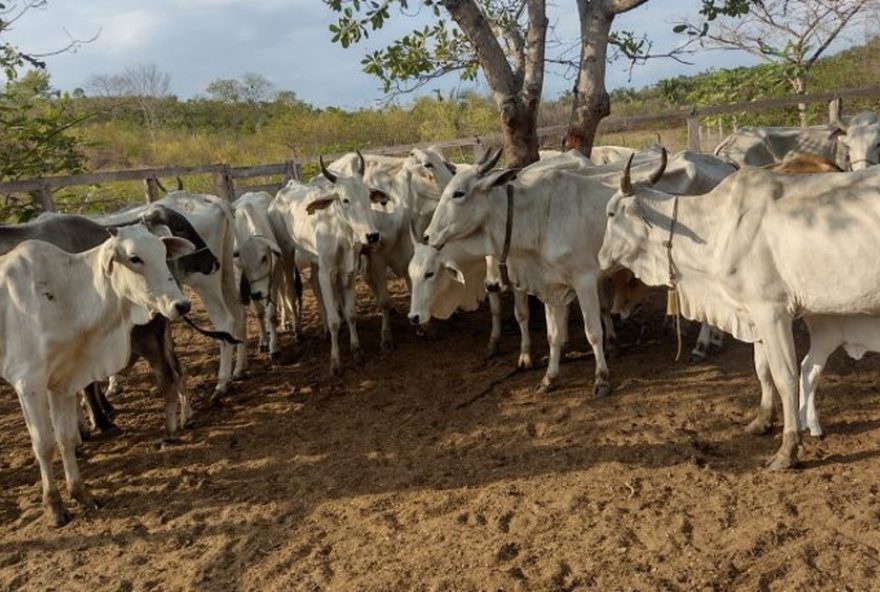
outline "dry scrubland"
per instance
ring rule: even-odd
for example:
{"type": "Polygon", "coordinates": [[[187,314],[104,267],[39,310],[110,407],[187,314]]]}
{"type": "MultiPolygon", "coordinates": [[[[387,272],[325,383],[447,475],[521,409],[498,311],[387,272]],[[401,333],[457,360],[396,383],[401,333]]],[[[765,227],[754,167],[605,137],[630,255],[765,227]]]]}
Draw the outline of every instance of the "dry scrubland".
{"type": "MultiPolygon", "coordinates": [[[[215,374],[215,346],[180,327],[176,338],[200,406],[195,425],[177,446],[158,450],[162,407],[143,364],[136,365],[117,404],[122,436],[85,443],[84,475],[106,507],[98,513],[75,510],[73,523],[56,532],[45,526],[40,505],[39,479],[18,405],[10,388],[3,386],[0,407],[0,588],[11,590],[786,590],[871,590],[880,587],[880,484],[880,358],[854,362],[835,354],[824,376],[818,406],[828,434],[822,442],[806,438],[800,471],[770,474],[760,466],[778,447],[780,435],[750,436],[742,430],[759,398],[750,348],[735,342],[708,364],[673,363],[674,339],[659,328],[659,314],[641,313],[646,330],[633,323],[623,328],[624,351],[611,364],[616,392],[601,402],[588,398],[592,368],[583,334],[574,318],[561,388],[546,396],[533,392],[541,372],[510,374],[519,341],[509,322],[500,359],[482,360],[489,316],[483,312],[462,315],[419,337],[405,322],[406,299],[399,283],[395,291],[397,351],[384,357],[378,354],[379,319],[368,298],[362,298],[362,337],[370,359],[362,366],[349,365],[341,380],[328,377],[328,343],[322,338],[311,297],[304,343],[284,335],[284,363],[274,366],[254,355],[250,374],[218,408],[203,407],[215,374]]],[[[547,350],[537,338],[539,359],[547,350]]]]}

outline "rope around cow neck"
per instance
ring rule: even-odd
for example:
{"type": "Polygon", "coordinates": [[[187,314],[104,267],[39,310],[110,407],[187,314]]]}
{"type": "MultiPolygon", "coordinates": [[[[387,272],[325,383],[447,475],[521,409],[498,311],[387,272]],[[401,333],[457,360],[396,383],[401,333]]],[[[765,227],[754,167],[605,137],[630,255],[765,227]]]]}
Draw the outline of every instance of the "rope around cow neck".
{"type": "Polygon", "coordinates": [[[679,294],[677,289],[678,271],[673,259],[672,252],[672,242],[677,221],[679,200],[679,196],[675,194],[674,198],[673,211],[669,231],[668,239],[664,244],[667,250],[668,270],[667,316],[675,315],[677,346],[675,361],[679,361],[682,350],[680,300],[679,294]]]}
{"type": "Polygon", "coordinates": [[[507,207],[505,229],[505,234],[502,251],[499,261],[499,269],[501,276],[502,286],[507,288],[510,284],[507,262],[512,234],[513,217],[514,213],[513,205],[514,189],[512,184],[508,183],[506,187],[506,192],[507,198],[506,203],[507,207]]]}

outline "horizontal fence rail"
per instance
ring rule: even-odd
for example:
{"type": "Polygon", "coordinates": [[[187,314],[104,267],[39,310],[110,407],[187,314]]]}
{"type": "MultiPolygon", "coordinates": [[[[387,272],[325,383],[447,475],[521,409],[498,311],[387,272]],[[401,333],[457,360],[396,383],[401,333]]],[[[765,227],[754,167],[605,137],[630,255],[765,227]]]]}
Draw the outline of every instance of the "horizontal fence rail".
{"type": "MultiPolygon", "coordinates": [[[[209,174],[214,175],[214,193],[231,201],[247,191],[276,191],[289,180],[302,178],[302,166],[318,163],[317,155],[280,163],[234,167],[223,163],[194,166],[178,166],[89,173],[76,175],[54,176],[0,183],[0,195],[30,193],[43,210],[54,211],[55,206],[52,195],[55,190],[73,186],[97,185],[110,182],[143,181],[146,201],[154,201],[160,197],[160,186],[157,179],[209,174]],[[248,186],[236,186],[236,180],[267,176],[282,176],[283,182],[248,186]]],[[[880,98],[880,85],[866,87],[803,95],[799,95],[704,107],[685,107],[653,115],[633,116],[609,116],[600,123],[599,133],[608,133],[647,128],[660,125],[687,125],[688,149],[701,152],[699,118],[723,114],[762,111],[775,108],[828,102],[845,98],[880,98]]],[[[471,148],[476,152],[486,146],[500,145],[502,137],[499,132],[478,137],[367,148],[365,152],[381,155],[396,155],[405,154],[416,148],[459,149],[471,148]]],[[[558,138],[560,144],[568,125],[556,125],[539,128],[538,133],[541,138],[558,138]]],[[[324,155],[325,161],[329,162],[345,155],[341,153],[324,155]]]]}

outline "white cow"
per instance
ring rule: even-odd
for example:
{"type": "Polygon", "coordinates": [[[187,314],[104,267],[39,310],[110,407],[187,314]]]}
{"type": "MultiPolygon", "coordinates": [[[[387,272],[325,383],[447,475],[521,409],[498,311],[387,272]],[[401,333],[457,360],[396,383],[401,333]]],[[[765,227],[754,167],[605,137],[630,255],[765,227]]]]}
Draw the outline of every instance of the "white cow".
{"type": "MultiPolygon", "coordinates": [[[[235,253],[237,263],[241,270],[240,294],[243,305],[252,300],[257,313],[259,324],[259,351],[268,352],[273,361],[280,359],[280,351],[277,334],[276,300],[285,280],[281,259],[282,253],[274,234],[268,215],[268,209],[273,197],[266,192],[249,192],[242,195],[232,204],[234,215],[237,244],[235,253]]],[[[296,315],[296,333],[299,333],[299,316],[296,315]]]]}
{"type": "Polygon", "coordinates": [[[572,300],[578,298],[584,318],[586,335],[596,357],[594,396],[604,396],[610,392],[609,374],[605,358],[598,287],[599,271],[596,256],[602,241],[601,213],[615,190],[593,177],[562,170],[519,171],[512,169],[490,171],[500,157],[500,151],[486,162],[471,170],[458,173],[445,189],[424,238],[431,247],[441,249],[448,243],[471,237],[481,241],[482,254],[495,256],[501,263],[506,255],[510,281],[515,288],[537,296],[545,305],[550,356],[548,369],[539,387],[543,390],[551,388],[558,375],[562,347],[566,339],[568,308],[572,300]]]}
{"type": "Polygon", "coordinates": [[[795,154],[811,154],[834,162],[844,169],[861,170],[880,161],[880,122],[874,112],[866,111],[851,118],[846,124],[836,116],[829,125],[802,127],[742,127],[725,138],[715,149],[714,154],[737,165],[766,166],[783,160],[795,154]]]}
{"type": "Polygon", "coordinates": [[[764,433],[772,423],[774,392],[778,391],[782,399],[784,426],[782,446],[768,465],[776,469],[795,465],[799,440],[798,411],[798,378],[791,324],[796,317],[817,315],[880,314],[880,260],[875,256],[880,249],[880,168],[843,175],[835,173],[793,176],[748,167],[733,174],[709,193],[699,197],[678,197],[630,183],[628,174],[623,174],[620,192],[609,202],[607,228],[599,259],[604,270],[626,267],[648,285],[666,285],[672,280],[679,295],[683,317],[708,322],[744,341],[755,343],[755,366],[762,388],[761,410],[748,430],[764,433]],[[853,261],[858,261],[858,273],[853,273],[853,261]]]}
{"type": "MultiPolygon", "coordinates": [[[[247,361],[245,344],[246,334],[244,311],[238,303],[238,292],[236,288],[234,272],[234,257],[235,231],[233,214],[227,201],[212,195],[173,191],[157,202],[186,216],[220,262],[220,272],[211,274],[195,273],[184,279],[183,283],[194,289],[201,299],[210,319],[218,331],[223,331],[243,342],[236,347],[224,341],[220,341],[220,361],[217,384],[214,391],[214,397],[226,394],[231,379],[240,379],[246,368],[247,361]],[[237,348],[237,357],[233,372],[233,356],[237,348]]],[[[117,219],[130,218],[131,213],[149,209],[149,204],[135,209],[96,218],[101,224],[114,224],[117,219]]],[[[117,388],[114,381],[111,392],[117,388]]]]}
{"type": "Polygon", "coordinates": [[[356,296],[354,282],[361,251],[379,242],[381,236],[374,225],[371,207],[371,191],[363,182],[363,166],[359,167],[351,177],[329,172],[321,159],[322,179],[316,179],[306,185],[292,180],[279,192],[269,207],[269,219],[283,255],[284,264],[310,265],[312,286],[321,307],[322,317],[331,335],[331,374],[338,374],[342,371],[338,346],[339,312],[340,304],[349,330],[352,355],[356,359],[362,358],[362,352],[356,328],[356,296]]]}
{"type": "Polygon", "coordinates": [[[89,509],[98,506],[81,479],[74,450],[79,440],[76,392],[121,370],[130,362],[132,327],[146,324],[155,313],[173,319],[189,312],[190,306],[171,274],[165,259],[193,251],[193,243],[176,237],[157,238],[141,225],[110,230],[111,237],[99,246],[80,254],[70,254],[48,243],[27,240],[0,259],[0,335],[0,366],[3,378],[13,386],[19,398],[40,469],[45,509],[53,525],[59,527],[68,521],[53,475],[52,460],[56,443],[60,449],[70,496],[89,509]]]}

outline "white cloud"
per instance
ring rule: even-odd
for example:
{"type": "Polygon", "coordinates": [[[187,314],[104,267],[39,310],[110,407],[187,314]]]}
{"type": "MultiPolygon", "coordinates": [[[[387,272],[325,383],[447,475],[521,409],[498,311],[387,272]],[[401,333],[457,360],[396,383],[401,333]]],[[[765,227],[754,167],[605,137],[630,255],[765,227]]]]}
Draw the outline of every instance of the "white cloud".
{"type": "MultiPolygon", "coordinates": [[[[98,40],[94,44],[102,50],[116,54],[130,54],[134,50],[150,48],[163,23],[163,19],[153,11],[142,9],[136,9],[108,16],[101,19],[96,23],[101,30],[98,40]]],[[[150,61],[149,56],[144,56],[146,61],[150,61]]]]}

